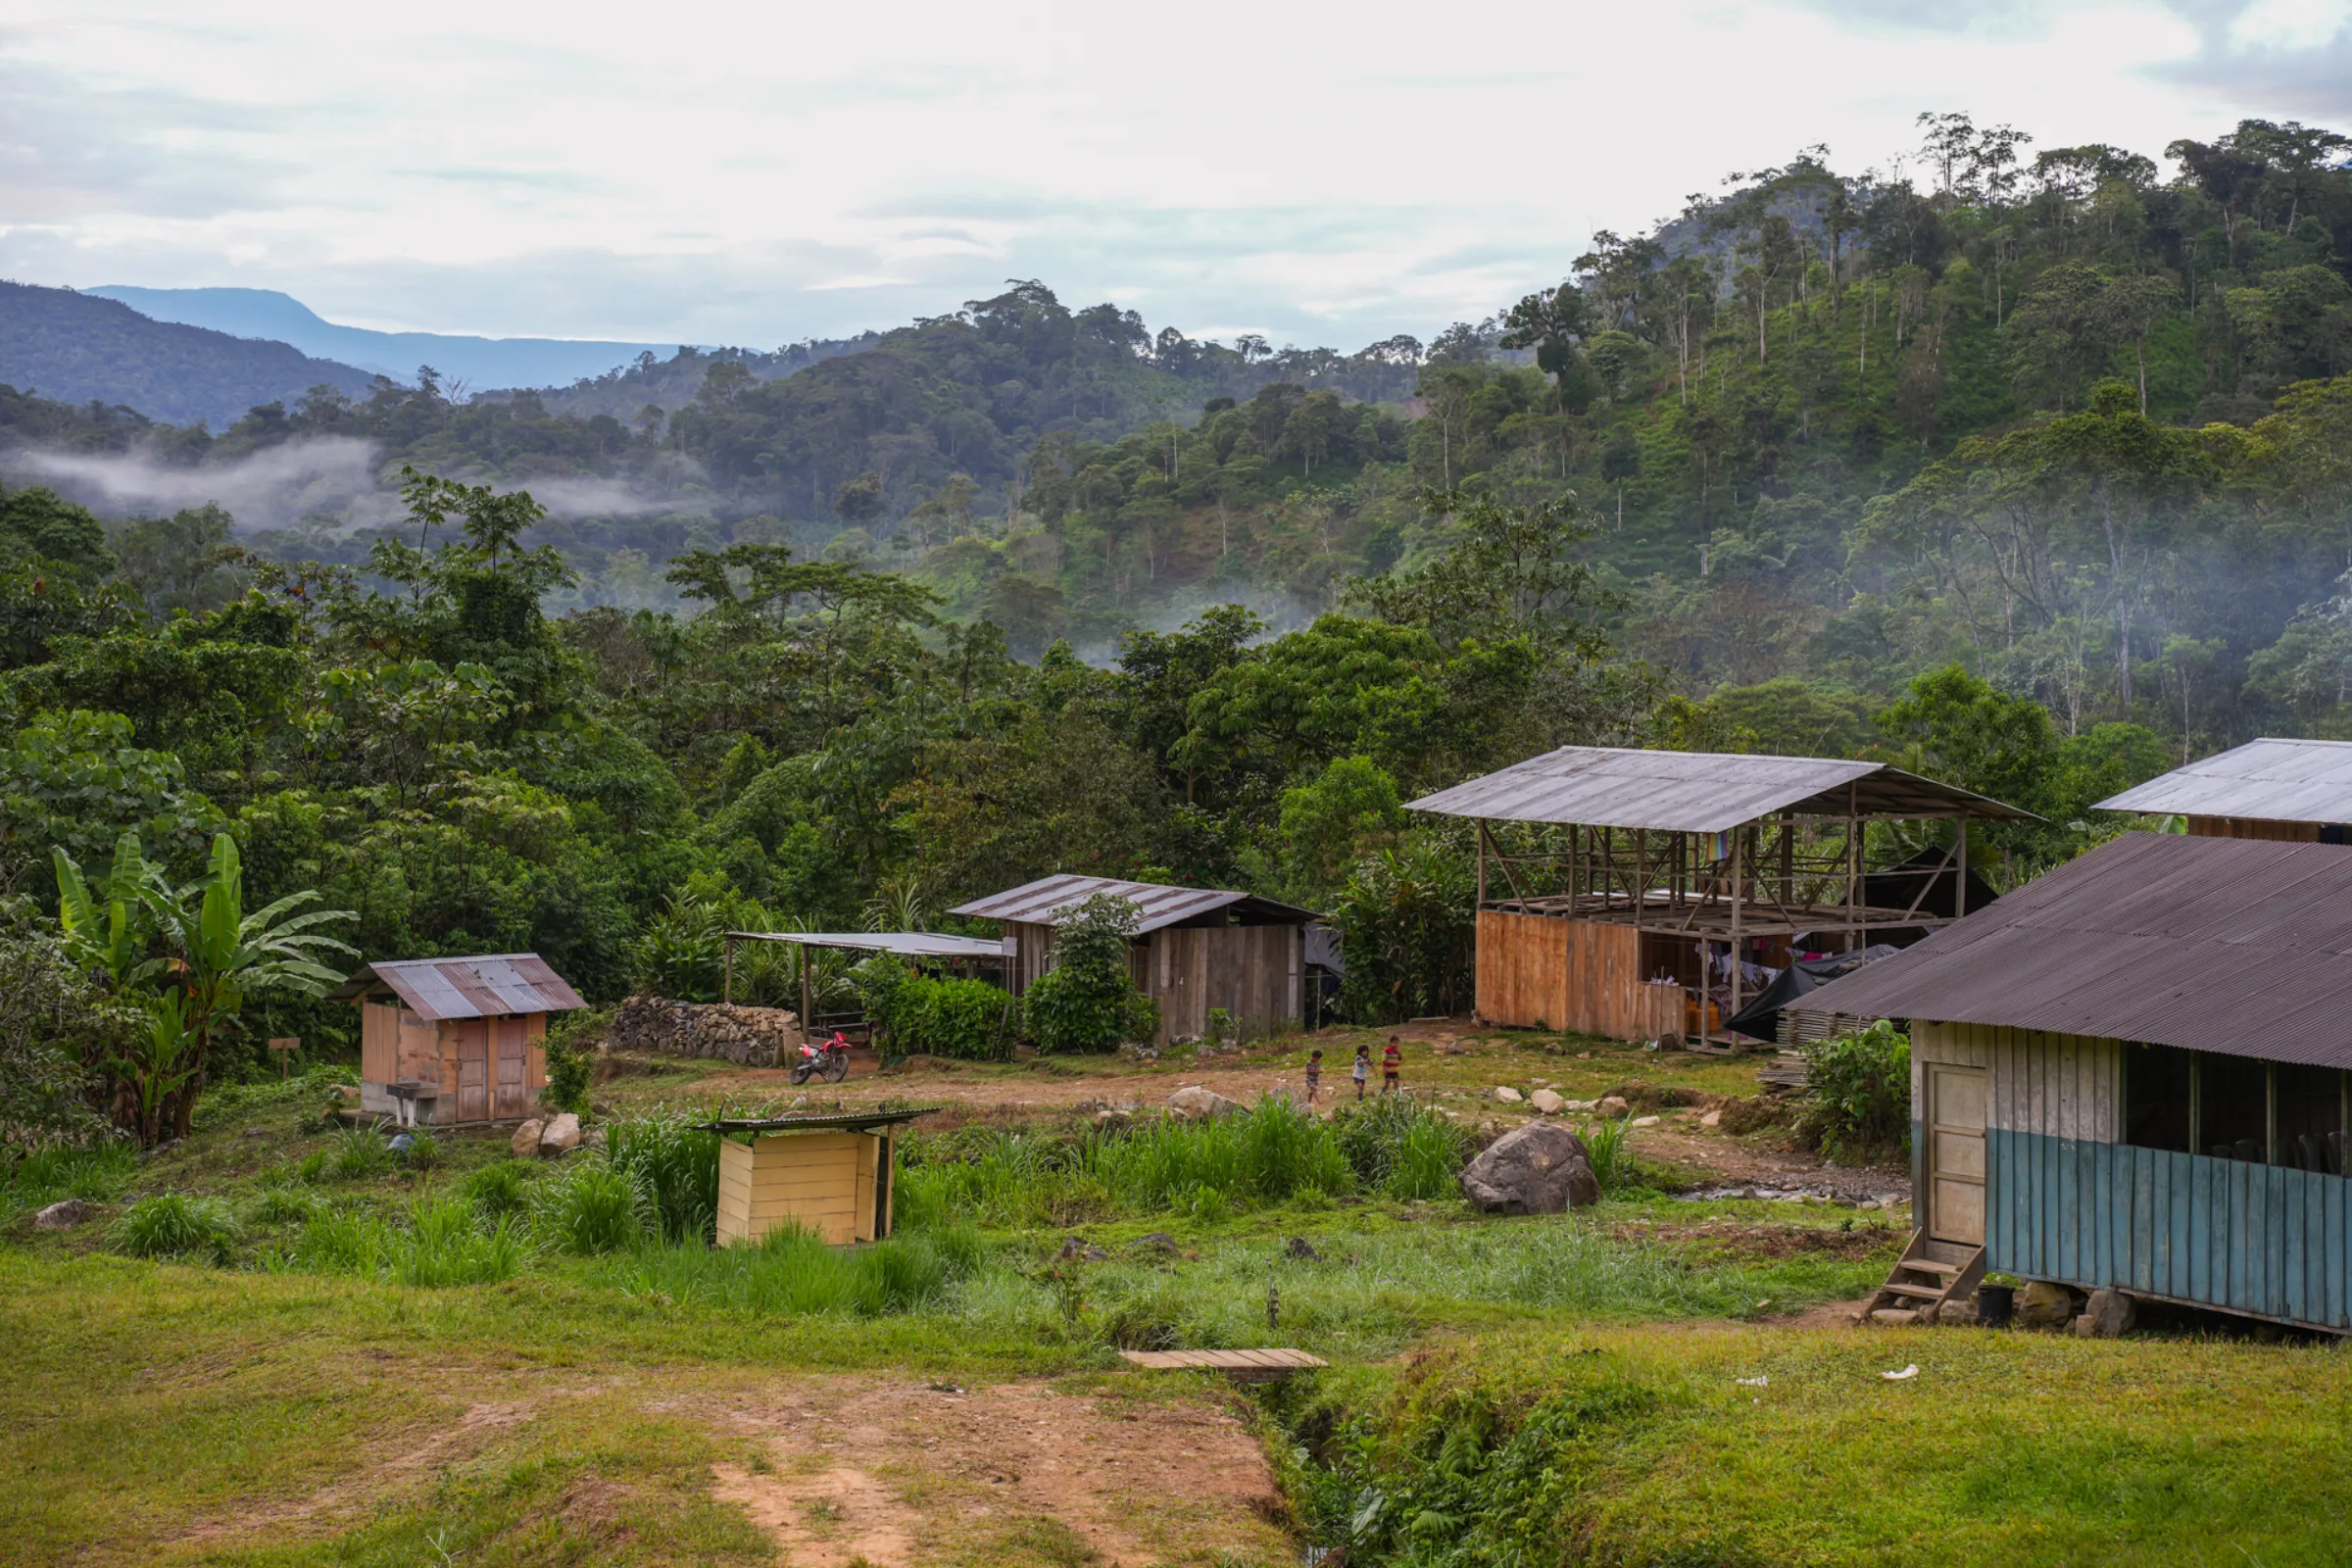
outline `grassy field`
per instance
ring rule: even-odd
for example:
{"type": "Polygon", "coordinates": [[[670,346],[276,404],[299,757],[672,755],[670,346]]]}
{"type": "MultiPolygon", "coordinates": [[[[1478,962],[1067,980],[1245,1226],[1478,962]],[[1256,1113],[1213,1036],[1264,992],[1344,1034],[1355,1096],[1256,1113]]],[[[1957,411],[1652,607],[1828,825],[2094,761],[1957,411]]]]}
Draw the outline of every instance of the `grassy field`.
{"type": "MultiPolygon", "coordinates": [[[[423,1169],[317,1123],[318,1086],[222,1096],[194,1139],[154,1158],[23,1170],[0,1198],[0,1534],[12,1562],[368,1563],[1288,1563],[1304,1544],[1350,1544],[1356,1562],[1422,1564],[2324,1563],[2347,1561],[2352,1365],[2333,1346],[1796,1326],[1789,1315],[1867,1291],[1904,1241],[1904,1217],[1814,1203],[1677,1200],[1673,1172],[1641,1164],[1607,1203],[1568,1217],[1496,1219],[1361,1173],[1273,1121],[1165,1148],[1088,1141],[1072,1100],[1153,1102],[1200,1072],[1085,1062],[933,1072],[916,1086],[968,1113],[922,1153],[900,1241],[847,1256],[801,1242],[714,1254],[649,1190],[615,1221],[605,1154],[517,1166],[500,1137],[445,1137],[423,1169]],[[1194,1375],[1122,1371],[1118,1348],[1275,1344],[1316,1350],[1332,1370],[1247,1396],[1194,1375]],[[129,1257],[158,1193],[191,1200],[180,1256],[129,1257]],[[74,1190],[103,1204],[101,1221],[63,1234],[30,1230],[30,1206],[74,1190]]],[[[1517,1040],[1420,1062],[1425,1103],[1461,1107],[1498,1082],[1584,1097],[1638,1081],[1663,1102],[1747,1089],[1724,1063],[1517,1040]]],[[[628,1073],[596,1090],[614,1113],[743,1097],[758,1079],[696,1066],[628,1073]]],[[[1298,1055],[1282,1044],[1215,1070],[1279,1078],[1298,1055]]],[[[904,1085],[853,1079],[844,1095],[904,1094],[904,1085]]]]}

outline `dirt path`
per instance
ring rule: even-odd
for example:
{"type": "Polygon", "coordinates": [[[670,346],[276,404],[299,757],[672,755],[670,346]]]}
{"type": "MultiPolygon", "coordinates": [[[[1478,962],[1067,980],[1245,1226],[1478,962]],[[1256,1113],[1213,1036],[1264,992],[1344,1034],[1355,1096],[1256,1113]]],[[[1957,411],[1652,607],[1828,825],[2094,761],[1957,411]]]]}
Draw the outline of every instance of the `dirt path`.
{"type": "Polygon", "coordinates": [[[713,1495],[742,1505],[777,1542],[790,1568],[898,1568],[980,1550],[1045,1561],[1087,1561],[1117,1568],[1179,1560],[1285,1561],[1293,1549],[1274,1522],[1285,1509],[1256,1441],[1208,1395],[1139,1386],[1134,1393],[1072,1393],[1039,1382],[960,1389],[878,1378],[825,1377],[797,1380],[766,1396],[735,1400],[728,1413],[737,1425],[767,1435],[765,1466],[714,1466],[713,1495]]]}

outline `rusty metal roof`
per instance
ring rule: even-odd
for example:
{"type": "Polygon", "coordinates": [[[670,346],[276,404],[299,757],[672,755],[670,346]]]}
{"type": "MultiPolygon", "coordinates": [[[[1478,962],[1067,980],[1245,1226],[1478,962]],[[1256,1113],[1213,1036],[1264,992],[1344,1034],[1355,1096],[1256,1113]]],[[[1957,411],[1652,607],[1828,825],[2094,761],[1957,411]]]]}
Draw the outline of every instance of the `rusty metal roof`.
{"type": "Polygon", "coordinates": [[[427,1021],[572,1010],[586,1006],[584,1000],[535,954],[507,955],[379,961],[358,968],[333,995],[347,1000],[367,994],[378,983],[394,991],[404,1005],[427,1021]]]}
{"type": "Polygon", "coordinates": [[[2178,768],[2098,803],[2098,808],[2147,813],[2177,813],[2322,823],[2352,823],[2352,742],[2263,738],[2178,768]]]}
{"type": "Polygon", "coordinates": [[[1719,832],[1784,810],[1844,816],[1850,803],[1866,817],[1970,815],[2031,820],[2034,814],[1982,795],[1871,761],[1736,754],[1704,754],[1590,747],[1566,747],[1409,803],[1412,809],[1463,817],[1689,832],[1719,832]]]}
{"type": "Polygon", "coordinates": [[[1045,877],[1014,889],[957,906],[950,913],[1052,926],[1072,906],[1099,893],[1130,901],[1138,910],[1137,934],[1143,934],[1222,909],[1270,917],[1276,922],[1305,922],[1317,918],[1314,912],[1243,892],[1180,887],[1069,874],[1045,877]]]}
{"type": "Polygon", "coordinates": [[[2134,832],[2122,835],[1892,956],[1807,994],[1805,1006],[1858,1015],[1928,1018],[2144,1042],[2322,1066],[2352,1067],[2352,847],[2134,832]]]}

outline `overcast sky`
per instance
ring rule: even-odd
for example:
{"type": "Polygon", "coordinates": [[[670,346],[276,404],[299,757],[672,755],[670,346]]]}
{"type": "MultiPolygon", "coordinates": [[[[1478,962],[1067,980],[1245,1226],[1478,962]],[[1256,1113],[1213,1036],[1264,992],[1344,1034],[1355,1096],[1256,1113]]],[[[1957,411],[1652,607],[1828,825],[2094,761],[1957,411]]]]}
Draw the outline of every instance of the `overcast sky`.
{"type": "Polygon", "coordinates": [[[1014,277],[1042,277],[1072,305],[1110,299],[1192,333],[1353,347],[1400,331],[1424,337],[1561,276],[1596,227],[1639,232],[1725,175],[1827,142],[1839,169],[1889,168],[1912,147],[1918,110],[1959,110],[2030,130],[2043,146],[2099,138],[2156,156],[2173,137],[2218,135],[2246,114],[2352,127],[2352,0],[2155,0],[2111,4],[1856,0],[1287,4],[834,3],[514,4],[506,0],[411,0],[386,8],[276,0],[17,0],[0,10],[0,275],[44,284],[238,285],[285,289],[333,320],[385,328],[771,345],[945,312],[1014,277]]]}

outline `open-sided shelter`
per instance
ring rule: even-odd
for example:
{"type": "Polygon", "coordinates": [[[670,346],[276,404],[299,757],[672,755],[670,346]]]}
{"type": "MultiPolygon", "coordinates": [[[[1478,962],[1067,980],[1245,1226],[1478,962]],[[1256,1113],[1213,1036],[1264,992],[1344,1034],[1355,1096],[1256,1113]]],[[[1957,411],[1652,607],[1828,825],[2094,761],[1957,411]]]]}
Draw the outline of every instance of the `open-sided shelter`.
{"type": "MultiPolygon", "coordinates": [[[[2352,1195],[2344,1141],[2352,1099],[2352,847],[2132,832],[2099,847],[1898,955],[1825,986],[1811,998],[1841,1010],[1911,1020],[1916,1216],[1912,1257],[1962,1284],[1984,1269],[2341,1331],[2352,1328],[2352,1195]]],[[[1888,1296],[1916,1305],[1939,1286],[1914,1269],[1889,1281],[1888,1296]]]]}
{"type": "Polygon", "coordinates": [[[543,1041],[549,1014],[585,1006],[579,995],[533,953],[379,962],[361,966],[333,995],[357,1004],[362,1015],[362,1110],[436,1126],[527,1118],[546,1080],[543,1041]]]}
{"type": "Polygon", "coordinates": [[[1567,747],[1410,803],[1410,808],[1475,820],[1478,846],[1477,1014],[1483,1021],[1645,1040],[1709,1036],[1758,990],[1757,966],[1783,968],[1800,940],[1808,952],[1844,952],[1910,937],[1955,918],[1969,900],[1965,868],[1972,818],[2031,819],[2032,812],[1879,762],[1816,759],[1567,747]],[[1940,819],[1952,824],[1949,842],[1886,878],[1863,863],[1867,823],[1894,819],[1940,819]]]}
{"type": "Polygon", "coordinates": [[[721,1136],[715,1239],[720,1246],[739,1241],[755,1242],[782,1226],[798,1225],[829,1244],[842,1245],[885,1239],[892,1231],[896,1127],[932,1111],[919,1108],[720,1120],[705,1125],[721,1136]]]}
{"type": "Polygon", "coordinates": [[[2098,808],[2138,813],[2182,815],[2189,835],[2339,844],[2352,843],[2352,742],[2264,738],[2187,764],[2098,803],[2098,808]]]}
{"type": "Polygon", "coordinates": [[[1304,928],[1318,916],[1311,911],[1243,892],[1171,886],[1078,875],[1055,875],[961,906],[951,913],[1001,921],[1004,984],[1015,996],[1054,965],[1054,928],[1068,911],[1096,895],[1109,895],[1131,903],[1138,914],[1129,962],[1138,988],[1160,1004],[1160,1042],[1206,1034],[1211,1009],[1222,1008],[1245,1036],[1297,1025],[1305,1015],[1304,928]]]}

